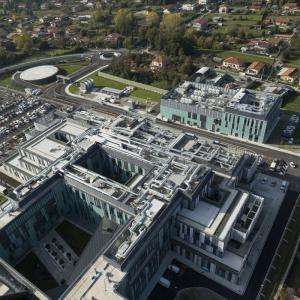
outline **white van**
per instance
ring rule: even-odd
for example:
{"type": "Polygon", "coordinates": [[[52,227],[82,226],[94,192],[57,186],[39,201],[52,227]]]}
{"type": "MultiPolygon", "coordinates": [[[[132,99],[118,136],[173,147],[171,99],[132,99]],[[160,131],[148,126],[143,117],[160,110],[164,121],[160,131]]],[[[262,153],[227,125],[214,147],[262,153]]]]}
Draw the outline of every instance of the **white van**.
{"type": "Polygon", "coordinates": [[[169,280],[164,277],[161,277],[159,280],[159,284],[166,288],[169,288],[171,284],[169,280]]]}
{"type": "Polygon", "coordinates": [[[180,272],[180,268],[175,265],[170,264],[168,267],[169,270],[177,274],[180,272]]]}

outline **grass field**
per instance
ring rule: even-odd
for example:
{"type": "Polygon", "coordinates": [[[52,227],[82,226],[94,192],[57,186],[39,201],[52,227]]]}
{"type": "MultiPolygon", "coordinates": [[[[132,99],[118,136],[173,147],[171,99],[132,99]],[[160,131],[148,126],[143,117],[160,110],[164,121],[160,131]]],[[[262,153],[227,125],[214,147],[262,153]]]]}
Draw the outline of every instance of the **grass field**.
{"type": "Polygon", "coordinates": [[[16,267],[17,270],[34,284],[38,287],[43,291],[46,291],[53,288],[57,287],[58,285],[57,283],[45,267],[38,258],[33,252],[30,252],[29,254],[25,256],[22,260],[16,267]]]}
{"type": "Polygon", "coordinates": [[[235,51],[223,51],[219,53],[218,52],[217,56],[224,58],[231,56],[236,57],[240,59],[245,62],[250,62],[259,61],[268,64],[272,64],[273,60],[273,59],[268,57],[259,55],[244,53],[239,52],[235,51]]]}
{"type": "Polygon", "coordinates": [[[7,199],[5,195],[1,194],[0,195],[0,204],[6,200],[7,199]]]}
{"type": "MultiPolygon", "coordinates": [[[[88,78],[92,78],[94,81],[94,86],[98,88],[109,87],[117,89],[124,89],[127,85],[123,83],[109,79],[99,76],[98,75],[96,71],[95,73],[87,77],[88,78]]],[[[149,100],[157,102],[159,102],[162,95],[157,93],[139,88],[135,88],[135,89],[130,95],[137,98],[144,100],[149,100]]],[[[72,93],[78,93],[78,87],[74,85],[72,85],[69,90],[72,93]]]]}
{"type": "Polygon", "coordinates": [[[0,173],[0,179],[5,182],[9,184],[11,186],[15,188],[16,187],[20,185],[21,183],[12,178],[1,172],[0,173]]]}
{"type": "Polygon", "coordinates": [[[12,79],[12,74],[10,74],[6,75],[0,76],[0,86],[17,90],[24,91],[24,88],[21,87],[15,84],[12,79]]]}
{"type": "Polygon", "coordinates": [[[13,83],[12,82],[12,76],[10,73],[9,75],[5,75],[0,77],[0,85],[5,87],[9,87],[11,88],[13,83]]]}
{"type": "Polygon", "coordinates": [[[63,239],[73,250],[79,257],[84,248],[87,244],[91,236],[87,233],[81,229],[71,223],[67,221],[64,221],[55,229],[58,233],[63,239]]]}
{"type": "Polygon", "coordinates": [[[80,70],[86,66],[87,66],[87,63],[83,62],[78,62],[76,63],[67,63],[57,64],[56,66],[61,69],[65,71],[68,75],[72,74],[80,70]]]}
{"type": "Polygon", "coordinates": [[[289,57],[285,62],[290,65],[292,66],[290,67],[300,67],[300,51],[290,51],[289,53],[289,57]]]}
{"type": "Polygon", "coordinates": [[[22,62],[32,61],[35,60],[43,58],[46,58],[58,56],[69,54],[70,54],[70,49],[49,49],[51,50],[43,51],[39,51],[39,52],[32,55],[21,61],[22,62]]]}
{"type": "Polygon", "coordinates": [[[234,24],[239,24],[241,23],[246,26],[252,25],[256,25],[257,23],[258,22],[262,20],[262,15],[260,14],[246,14],[248,15],[242,14],[225,14],[213,13],[207,15],[207,18],[211,19],[214,17],[220,17],[224,20],[223,22],[229,25],[234,24]]]}
{"type": "Polygon", "coordinates": [[[215,13],[214,13],[207,16],[210,20],[211,24],[215,24],[212,20],[213,17],[220,17],[224,20],[220,22],[224,25],[223,26],[219,28],[214,30],[214,32],[224,34],[226,34],[232,30],[236,29],[236,28],[245,30],[244,31],[244,32],[251,33],[253,36],[258,37],[262,35],[262,31],[257,29],[251,28],[249,27],[257,25],[262,19],[262,15],[260,14],[252,14],[244,15],[240,14],[234,15],[227,15],[215,13]]]}
{"type": "Polygon", "coordinates": [[[238,51],[222,50],[202,49],[198,49],[199,52],[205,54],[210,54],[217,57],[224,58],[222,59],[229,57],[236,57],[242,60],[242,61],[252,63],[250,62],[259,61],[268,64],[272,64],[273,60],[273,59],[266,56],[259,55],[247,53],[243,53],[238,51]]]}
{"type": "Polygon", "coordinates": [[[288,111],[293,112],[300,112],[300,93],[296,93],[292,95],[291,95],[284,100],[282,106],[282,108],[288,111]]]}

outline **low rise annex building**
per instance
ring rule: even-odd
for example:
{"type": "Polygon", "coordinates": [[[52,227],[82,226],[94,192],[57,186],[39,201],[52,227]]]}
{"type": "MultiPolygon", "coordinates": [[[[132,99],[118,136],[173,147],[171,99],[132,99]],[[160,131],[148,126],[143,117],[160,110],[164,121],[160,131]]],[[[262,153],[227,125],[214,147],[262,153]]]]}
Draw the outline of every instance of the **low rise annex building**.
{"type": "Polygon", "coordinates": [[[185,124],[196,126],[202,129],[256,142],[262,143],[266,142],[272,131],[275,127],[280,117],[280,109],[282,102],[282,98],[275,94],[242,88],[235,89],[218,86],[211,84],[203,83],[203,74],[197,72],[191,79],[191,81],[184,81],[161,98],[160,109],[161,119],[168,121],[179,122],[185,124]]]}
{"type": "MultiPolygon", "coordinates": [[[[44,248],[44,241],[64,219],[89,227],[92,236],[73,267],[68,267],[68,274],[55,263],[47,270],[55,277],[55,267],[60,270],[60,278],[65,273],[65,278],[57,282],[60,288],[54,299],[91,299],[99,297],[103,299],[146,299],[161,275],[161,267],[170,263],[170,257],[189,263],[200,273],[204,272],[214,280],[228,287],[245,287],[258,258],[253,261],[252,249],[265,246],[260,229],[269,216],[265,198],[252,192],[251,185],[255,176],[258,157],[254,154],[237,152],[232,149],[213,144],[192,134],[173,132],[157,126],[149,119],[131,116],[120,116],[113,120],[91,118],[86,115],[88,121],[85,126],[74,120],[62,120],[29,140],[20,150],[30,147],[30,151],[39,157],[48,157],[47,164],[32,159],[43,167],[16,189],[10,197],[14,209],[0,217],[0,258],[14,268],[24,256],[38,247],[44,248]],[[54,141],[60,145],[57,151],[50,151],[54,141]],[[253,267],[249,273],[249,258],[253,267]],[[32,147],[37,143],[42,146],[32,147]]],[[[51,298],[45,290],[45,299],[51,298]]]]}

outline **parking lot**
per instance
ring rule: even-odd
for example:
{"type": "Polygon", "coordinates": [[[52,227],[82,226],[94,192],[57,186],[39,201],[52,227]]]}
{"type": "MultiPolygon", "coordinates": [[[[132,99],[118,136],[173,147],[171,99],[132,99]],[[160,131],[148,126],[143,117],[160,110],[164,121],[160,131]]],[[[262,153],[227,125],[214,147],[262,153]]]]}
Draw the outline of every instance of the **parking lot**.
{"type": "Polygon", "coordinates": [[[0,161],[11,155],[21,143],[25,141],[24,131],[33,125],[33,122],[40,117],[46,114],[55,107],[51,104],[44,102],[41,98],[34,96],[25,96],[22,94],[1,89],[0,102],[0,161]]]}
{"type": "Polygon", "coordinates": [[[281,138],[282,136],[283,141],[289,144],[293,144],[298,143],[300,142],[295,138],[295,133],[298,127],[299,127],[300,119],[299,115],[298,114],[295,114],[291,115],[286,126],[282,131],[281,138]]]}

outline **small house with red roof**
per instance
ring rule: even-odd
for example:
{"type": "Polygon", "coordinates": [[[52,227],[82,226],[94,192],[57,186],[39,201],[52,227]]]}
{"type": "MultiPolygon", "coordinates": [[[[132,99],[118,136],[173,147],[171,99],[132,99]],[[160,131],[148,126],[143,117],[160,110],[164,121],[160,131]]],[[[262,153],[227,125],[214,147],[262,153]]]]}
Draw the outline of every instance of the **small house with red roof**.
{"type": "Polygon", "coordinates": [[[266,66],[264,63],[256,61],[257,62],[253,62],[248,68],[247,67],[246,74],[253,76],[258,76],[262,75],[265,70],[266,66]]]}
{"type": "Polygon", "coordinates": [[[229,57],[225,59],[224,58],[222,65],[225,68],[231,69],[237,71],[242,71],[244,69],[244,65],[242,61],[238,58],[234,57],[229,57]]]}

